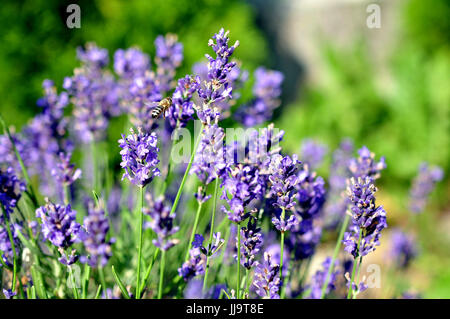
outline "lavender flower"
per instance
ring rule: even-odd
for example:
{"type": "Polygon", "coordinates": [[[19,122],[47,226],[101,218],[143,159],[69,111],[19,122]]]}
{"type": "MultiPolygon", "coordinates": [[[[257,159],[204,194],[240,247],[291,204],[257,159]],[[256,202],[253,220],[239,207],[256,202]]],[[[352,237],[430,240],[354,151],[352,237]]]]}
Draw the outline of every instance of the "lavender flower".
{"type": "Polygon", "coordinates": [[[192,101],[193,95],[197,90],[199,86],[198,80],[190,75],[186,75],[185,77],[178,80],[178,83],[172,96],[172,104],[168,111],[169,115],[169,121],[172,128],[181,127],[185,127],[188,122],[193,119],[194,109],[194,102],[192,101]]]}
{"type": "Polygon", "coordinates": [[[159,90],[162,94],[167,92],[173,88],[173,79],[176,72],[176,68],[180,66],[182,62],[183,58],[183,45],[177,41],[177,36],[173,34],[168,34],[164,37],[160,35],[155,40],[156,53],[155,62],[157,67],[156,74],[156,82],[159,90]]]}
{"type": "Polygon", "coordinates": [[[148,225],[156,234],[157,238],[152,241],[154,245],[162,250],[166,251],[171,248],[175,245],[179,243],[179,239],[171,239],[168,237],[178,232],[179,228],[178,226],[174,226],[173,223],[175,218],[175,214],[170,214],[170,207],[164,204],[164,197],[160,197],[154,201],[150,195],[147,199],[149,203],[149,208],[144,208],[144,213],[148,215],[152,218],[148,225]]]}
{"type": "Polygon", "coordinates": [[[249,270],[257,263],[255,259],[256,256],[259,252],[262,246],[262,238],[261,229],[257,227],[257,222],[255,218],[250,218],[246,227],[241,227],[241,264],[247,269],[249,270]]]}
{"type": "Polygon", "coordinates": [[[69,256],[63,251],[69,248],[79,239],[81,226],[76,221],[76,211],[72,210],[70,205],[65,206],[53,203],[46,199],[46,205],[41,207],[36,210],[36,217],[40,218],[41,224],[41,230],[45,239],[50,241],[54,245],[58,247],[62,255],[62,256],[59,260],[64,264],[69,265],[75,262],[78,259],[73,250],[69,256]]]}
{"type": "Polygon", "coordinates": [[[276,299],[280,299],[279,292],[280,288],[279,265],[273,262],[272,257],[269,253],[265,252],[263,262],[258,264],[255,269],[255,272],[253,284],[256,288],[256,291],[258,295],[264,298],[276,299]]]}
{"type": "Polygon", "coordinates": [[[107,240],[107,236],[109,229],[109,223],[106,217],[103,209],[96,208],[90,203],[88,210],[88,215],[84,219],[84,232],[81,232],[81,239],[85,247],[88,254],[81,257],[80,262],[87,263],[92,267],[105,267],[109,259],[112,255],[112,251],[111,246],[114,241],[114,239],[107,240]]]}
{"type": "Polygon", "coordinates": [[[3,289],[3,293],[6,299],[12,299],[15,295],[16,297],[17,293],[12,291],[11,289],[3,289]]]}
{"type": "Polygon", "coordinates": [[[122,133],[122,139],[119,140],[119,144],[122,149],[120,153],[122,157],[121,167],[125,169],[122,179],[127,178],[134,184],[140,187],[144,187],[153,180],[154,176],[160,176],[160,170],[155,166],[159,163],[158,156],[159,149],[157,146],[157,137],[154,132],[150,134],[144,133],[139,127],[137,135],[132,128],[130,130],[131,134],[126,137],[122,133]]]}
{"type": "Polygon", "coordinates": [[[275,109],[280,105],[281,85],[284,79],[284,75],[280,72],[259,67],[254,73],[256,81],[253,87],[253,93],[255,97],[249,104],[245,105],[238,109],[235,118],[245,126],[248,127],[258,125],[265,122],[271,118],[275,109]]]}
{"type": "MultiPolygon", "coordinates": [[[[307,299],[320,299],[322,292],[322,287],[324,284],[326,276],[331,265],[332,259],[328,256],[322,264],[322,269],[317,270],[315,274],[312,276],[311,281],[309,288],[311,291],[307,299]]],[[[332,291],[336,289],[336,285],[337,277],[341,271],[337,270],[331,273],[329,281],[324,294],[328,294],[332,291]]]]}
{"type": "Polygon", "coordinates": [[[123,79],[131,79],[137,76],[145,74],[146,71],[150,69],[150,60],[148,55],[144,53],[138,48],[130,48],[126,50],[121,49],[117,50],[114,55],[114,69],[117,74],[123,79]]]}
{"type": "Polygon", "coordinates": [[[320,240],[322,230],[317,224],[317,220],[320,215],[321,210],[325,201],[326,195],[323,178],[310,171],[306,163],[298,173],[297,196],[298,203],[295,207],[294,213],[300,221],[292,230],[289,240],[287,243],[289,247],[295,251],[295,258],[300,260],[308,258],[314,254],[316,247],[320,240]]]}
{"type": "Polygon", "coordinates": [[[326,145],[317,142],[312,139],[305,139],[302,143],[300,151],[302,160],[303,163],[307,163],[312,170],[314,170],[321,166],[324,158],[328,151],[328,149],[326,145]]]}
{"type": "Polygon", "coordinates": [[[428,163],[422,163],[419,167],[419,172],[417,176],[413,181],[413,185],[410,191],[410,207],[411,211],[415,213],[419,213],[423,212],[427,203],[429,195],[434,190],[435,184],[443,179],[443,170],[437,166],[433,167],[429,167],[428,163]]]}
{"type": "Polygon", "coordinates": [[[250,216],[249,210],[247,208],[253,200],[261,198],[262,194],[262,186],[260,182],[258,168],[254,166],[239,164],[231,170],[230,174],[224,177],[223,186],[224,190],[221,198],[225,200],[229,206],[229,210],[223,206],[221,208],[223,212],[227,213],[229,219],[236,223],[242,222],[250,216]]]}
{"type": "Polygon", "coordinates": [[[409,235],[398,229],[394,229],[391,239],[392,244],[391,248],[390,255],[394,260],[397,267],[405,269],[409,266],[411,262],[417,255],[417,248],[415,238],[411,235],[409,235]]]}
{"type": "Polygon", "coordinates": [[[65,154],[61,151],[59,154],[59,163],[56,164],[56,167],[51,170],[51,174],[57,181],[61,186],[68,186],[72,185],[75,181],[81,177],[81,169],[75,169],[75,165],[70,163],[71,157],[71,153],[65,154]]]}
{"type": "MultiPolygon", "coordinates": [[[[14,171],[10,166],[5,170],[0,169],[0,201],[2,209],[5,213],[7,217],[12,213],[18,202],[21,197],[22,193],[26,190],[26,185],[15,175],[14,171]]],[[[3,214],[0,215],[0,221],[3,221],[3,214]]]]}
{"type": "Polygon", "coordinates": [[[120,106],[118,102],[120,90],[113,76],[103,69],[108,63],[108,53],[106,49],[99,48],[94,43],[88,43],[85,49],[79,48],[77,54],[79,59],[82,63],[81,68],[75,69],[73,77],[65,77],[63,86],[71,96],[71,100],[74,105],[74,110],[73,115],[75,119],[75,124],[74,128],[82,142],[87,143],[104,139],[110,116],[115,116],[120,114],[120,106]]]}
{"type": "Polygon", "coordinates": [[[346,180],[351,177],[351,173],[348,167],[352,157],[353,147],[353,143],[348,139],[344,139],[339,146],[333,153],[333,160],[330,169],[328,198],[329,198],[325,204],[324,210],[325,216],[325,222],[328,228],[334,229],[343,218],[349,204],[348,199],[345,195],[346,184],[346,180]]]}
{"type": "Polygon", "coordinates": [[[216,122],[207,126],[203,129],[202,138],[198,147],[190,173],[191,174],[196,174],[200,180],[202,186],[199,187],[199,191],[195,194],[197,199],[204,202],[211,197],[204,194],[204,187],[209,184],[217,178],[226,174],[228,167],[225,163],[224,144],[224,137],[225,135],[223,129],[217,125],[218,117],[216,117],[216,122]]]}
{"type": "Polygon", "coordinates": [[[208,291],[204,292],[203,289],[203,280],[191,280],[187,285],[184,292],[184,299],[219,299],[221,294],[222,290],[227,291],[227,288],[225,284],[217,284],[211,287],[208,291]]]}
{"type": "MultiPolygon", "coordinates": [[[[276,153],[272,158],[269,168],[271,172],[269,179],[271,186],[268,195],[276,199],[275,206],[279,207],[283,210],[292,210],[295,204],[296,188],[298,181],[298,175],[299,163],[295,154],[292,158],[288,156],[284,157],[276,153]]],[[[299,222],[295,215],[291,215],[287,220],[283,217],[277,216],[273,217],[272,222],[279,231],[284,232],[292,229],[299,222]]]]}
{"type": "Polygon", "coordinates": [[[356,159],[351,159],[349,164],[349,168],[351,172],[353,177],[357,178],[362,177],[362,178],[369,177],[373,178],[375,180],[379,178],[382,170],[386,168],[386,165],[384,157],[381,157],[379,162],[375,162],[375,154],[371,152],[365,145],[358,151],[359,157],[356,159]]]}
{"type": "Polygon", "coordinates": [[[379,240],[382,230],[387,227],[386,218],[386,212],[382,206],[376,206],[375,199],[375,193],[377,190],[373,183],[373,179],[369,177],[363,178],[352,178],[347,190],[351,204],[352,224],[349,232],[345,232],[343,242],[345,246],[345,250],[353,255],[355,259],[359,256],[364,256],[374,250],[379,244],[379,240]]]}
{"type": "Polygon", "coordinates": [[[182,266],[178,270],[179,275],[187,282],[193,278],[197,276],[205,274],[206,261],[206,257],[201,251],[202,244],[203,240],[201,240],[201,245],[199,241],[201,239],[197,237],[192,244],[193,246],[191,250],[189,251],[190,257],[189,261],[184,262],[182,266]]]}
{"type": "Polygon", "coordinates": [[[236,64],[236,62],[230,62],[229,60],[235,49],[240,44],[237,40],[234,45],[230,47],[228,43],[229,39],[228,35],[229,31],[225,32],[223,28],[210,39],[208,45],[211,46],[216,54],[215,59],[206,53],[206,57],[208,60],[208,80],[202,83],[198,90],[198,95],[204,101],[197,110],[200,119],[204,121],[204,113],[211,107],[209,105],[232,97],[232,88],[227,81],[228,75],[236,64]]]}
{"type": "MultiPolygon", "coordinates": [[[[12,267],[14,260],[14,254],[13,249],[6,226],[2,223],[0,226],[0,250],[2,253],[1,257],[3,261],[7,266],[12,267]]],[[[10,227],[13,239],[14,246],[16,253],[19,251],[20,243],[19,239],[17,235],[16,229],[18,226],[10,222],[10,227]]],[[[0,266],[1,268],[1,263],[0,266]]]]}

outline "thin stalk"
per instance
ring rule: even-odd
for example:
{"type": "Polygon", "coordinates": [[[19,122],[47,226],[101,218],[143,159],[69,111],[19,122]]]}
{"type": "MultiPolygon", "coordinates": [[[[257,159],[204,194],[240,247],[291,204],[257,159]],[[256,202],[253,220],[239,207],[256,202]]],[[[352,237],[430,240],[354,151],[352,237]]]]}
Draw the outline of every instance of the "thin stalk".
{"type": "Polygon", "coordinates": [[[250,277],[250,273],[248,268],[246,268],[246,272],[245,276],[246,280],[245,279],[246,285],[245,290],[245,294],[249,294],[250,277]]]}
{"type": "Polygon", "coordinates": [[[236,294],[236,298],[239,299],[240,299],[240,284],[241,282],[240,277],[241,255],[241,236],[240,231],[241,233],[241,227],[240,223],[238,223],[237,230],[238,243],[237,250],[237,255],[238,259],[237,264],[237,279],[236,294]]]}
{"type": "MultiPolygon", "coordinates": [[[[350,298],[353,292],[353,283],[356,270],[357,266],[357,264],[356,259],[355,262],[353,264],[352,276],[351,277],[347,299],[351,299],[350,298]]],[[[359,232],[359,237],[357,247],[357,251],[359,255],[359,252],[360,244],[362,236],[362,227],[359,232]]],[[[362,257],[361,260],[362,262],[362,257]]]]}
{"type": "Polygon", "coordinates": [[[161,299],[162,297],[162,292],[164,275],[165,261],[166,252],[167,251],[163,250],[161,252],[161,256],[160,273],[160,278],[158,292],[158,299],[161,299]]]}
{"type": "MultiPolygon", "coordinates": [[[[283,231],[281,231],[280,248],[280,270],[279,268],[281,283],[281,289],[283,292],[284,288],[283,267],[284,244],[285,232],[283,231]]],[[[281,219],[282,224],[285,218],[285,208],[283,207],[282,206],[281,219]]]]}
{"type": "Polygon", "coordinates": [[[186,262],[189,258],[189,251],[195,235],[199,221],[201,210],[203,203],[201,202],[199,202],[198,208],[197,210],[193,228],[191,234],[190,239],[188,243],[187,249],[185,255],[185,260],[186,262]]]}
{"type": "Polygon", "coordinates": [[[84,278],[82,286],[82,299],[86,299],[87,297],[87,293],[89,285],[89,280],[90,276],[91,268],[88,263],[86,263],[84,269],[84,278]]]}
{"type": "Polygon", "coordinates": [[[101,290],[102,290],[102,285],[100,284],[98,288],[95,296],[94,299],[99,299],[101,290]]]}
{"type": "Polygon", "coordinates": [[[144,191],[144,187],[140,187],[140,195],[139,206],[140,208],[138,213],[139,215],[138,221],[139,235],[138,254],[137,269],[136,290],[136,298],[139,299],[140,297],[140,273],[142,253],[143,235],[143,209],[144,191]]]}
{"type": "MultiPolygon", "coordinates": [[[[360,279],[360,275],[362,264],[362,256],[360,256],[359,260],[357,273],[356,278],[357,278],[356,281],[358,287],[360,279]]],[[[354,294],[352,298],[354,299],[356,298],[356,294],[354,294]]]]}
{"type": "Polygon", "coordinates": [[[17,269],[17,256],[13,237],[10,226],[9,220],[7,216],[5,206],[4,208],[2,204],[3,218],[6,225],[6,226],[9,239],[12,249],[13,253],[13,276],[11,289],[14,293],[16,287],[17,269]]]}
{"type": "Polygon", "coordinates": [[[100,266],[98,269],[99,273],[100,280],[102,287],[103,285],[103,290],[105,294],[105,299],[109,299],[108,293],[107,292],[107,288],[105,280],[104,272],[103,267],[100,266]]]}
{"type": "Polygon", "coordinates": [[[76,282],[73,274],[72,267],[70,266],[68,266],[69,272],[69,276],[71,281],[73,292],[73,294],[75,299],[79,299],[79,297],[78,290],[76,286],[76,282]]]}
{"type": "Polygon", "coordinates": [[[141,293],[141,295],[144,290],[146,285],[152,269],[155,261],[161,249],[157,248],[154,253],[153,257],[147,269],[143,280],[141,286],[141,290],[140,288],[141,293]]]}
{"type": "MultiPolygon", "coordinates": [[[[214,230],[215,217],[217,201],[218,190],[219,182],[218,178],[216,178],[215,185],[214,195],[213,210],[211,218],[211,226],[208,247],[211,247],[213,238],[214,230]]],[[[203,284],[203,292],[205,292],[207,287],[207,281],[209,269],[210,262],[210,258],[209,253],[206,258],[206,266],[203,284]]]]}
{"type": "Polygon", "coordinates": [[[192,153],[190,159],[179,188],[176,195],[170,214],[172,215],[176,210],[180,198],[186,181],[194,159],[197,149],[202,137],[203,133],[203,125],[194,145],[194,148],[192,153]]]}
{"type": "Polygon", "coordinates": [[[334,251],[329,269],[325,278],[323,286],[322,287],[321,296],[320,300],[324,298],[327,286],[330,279],[331,274],[333,270],[338,253],[339,253],[342,242],[343,237],[348,225],[350,219],[350,215],[346,214],[339,233],[334,251]]]}
{"type": "Polygon", "coordinates": [[[126,288],[120,278],[117,274],[115,270],[114,266],[112,266],[112,270],[113,276],[122,293],[123,297],[126,299],[130,299],[130,297],[126,288]]]}

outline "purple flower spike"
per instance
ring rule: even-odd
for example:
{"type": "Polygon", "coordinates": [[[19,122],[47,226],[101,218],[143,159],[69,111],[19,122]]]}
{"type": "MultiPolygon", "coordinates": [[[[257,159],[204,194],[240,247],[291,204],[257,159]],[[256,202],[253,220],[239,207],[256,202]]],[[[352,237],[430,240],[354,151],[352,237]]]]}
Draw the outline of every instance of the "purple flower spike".
{"type": "Polygon", "coordinates": [[[359,256],[364,256],[374,250],[380,244],[379,240],[382,230],[387,227],[386,218],[386,212],[382,206],[376,206],[375,199],[375,192],[377,191],[372,178],[367,177],[364,179],[359,177],[356,181],[353,177],[347,190],[351,204],[352,224],[349,232],[345,232],[343,242],[345,246],[345,250],[350,253],[355,259],[359,256]],[[358,244],[361,232],[361,243],[358,250],[358,244]]]}
{"type": "Polygon", "coordinates": [[[112,251],[111,246],[114,241],[114,239],[107,240],[107,236],[109,229],[109,223],[107,218],[103,209],[96,208],[90,203],[88,210],[88,215],[84,219],[84,232],[81,233],[81,239],[85,247],[88,254],[87,256],[82,256],[80,260],[81,262],[86,263],[95,268],[99,267],[105,267],[109,259],[112,255],[112,251]]]}
{"type": "Polygon", "coordinates": [[[165,93],[172,89],[174,85],[173,83],[173,79],[175,75],[176,68],[180,66],[182,62],[183,58],[183,45],[177,41],[178,39],[176,35],[172,34],[168,34],[164,37],[160,35],[155,40],[156,53],[155,62],[157,66],[156,77],[156,82],[158,86],[160,92],[165,93]]]}
{"type": "Polygon", "coordinates": [[[194,102],[192,101],[193,95],[197,90],[199,86],[198,79],[187,74],[185,77],[178,80],[178,83],[172,96],[172,104],[168,111],[169,115],[168,117],[172,128],[181,127],[185,127],[189,121],[193,119],[194,112],[194,102]]]}
{"type": "Polygon", "coordinates": [[[160,176],[160,171],[156,166],[159,162],[158,155],[159,149],[157,146],[157,135],[153,132],[150,134],[145,133],[139,128],[136,134],[133,129],[129,129],[131,134],[126,137],[122,133],[122,139],[119,140],[119,144],[122,149],[120,153],[122,157],[121,167],[125,169],[122,179],[127,178],[134,184],[140,187],[144,187],[153,180],[154,176],[160,176]]]}
{"type": "Polygon", "coordinates": [[[80,169],[75,169],[75,165],[70,163],[71,157],[71,153],[65,154],[62,152],[59,153],[59,162],[55,165],[57,166],[50,171],[52,175],[57,181],[61,186],[69,186],[73,184],[76,180],[80,178],[82,173],[80,169]]]}
{"type": "MultiPolygon", "coordinates": [[[[320,299],[322,294],[322,286],[324,285],[325,279],[331,265],[332,259],[328,256],[322,264],[322,269],[317,270],[315,274],[312,276],[311,281],[309,287],[311,291],[308,299],[320,299]]],[[[339,275],[340,271],[337,270],[332,272],[329,278],[328,284],[325,291],[325,294],[328,294],[337,288],[335,285],[339,275]]],[[[336,260],[335,264],[338,262],[336,260]]]]}
{"type": "MultiPolygon", "coordinates": [[[[11,167],[9,167],[5,170],[0,169],[0,201],[1,205],[5,210],[7,217],[12,213],[18,202],[22,194],[26,189],[25,183],[18,179],[11,167]]],[[[0,221],[3,221],[3,213],[0,216],[0,221]]]]}
{"type": "Polygon", "coordinates": [[[262,238],[261,229],[257,227],[257,222],[255,218],[250,218],[247,227],[242,227],[241,230],[241,263],[245,268],[250,270],[257,263],[255,259],[256,256],[259,252],[262,246],[262,238]]]}
{"type": "Polygon", "coordinates": [[[179,231],[179,227],[173,225],[175,218],[176,214],[170,214],[170,207],[164,204],[164,197],[160,197],[154,201],[150,195],[147,198],[149,208],[144,208],[144,213],[152,218],[150,222],[145,225],[149,227],[157,234],[157,238],[153,240],[153,244],[161,249],[166,251],[174,246],[179,243],[179,239],[170,239],[169,237],[179,231]]]}
{"type": "Polygon", "coordinates": [[[76,211],[72,210],[70,205],[65,206],[53,203],[46,199],[47,203],[36,210],[36,217],[41,219],[41,228],[44,238],[50,241],[55,246],[65,249],[69,247],[79,239],[80,229],[81,226],[76,222],[76,211]]]}
{"type": "Polygon", "coordinates": [[[429,167],[428,163],[422,163],[419,168],[419,172],[417,176],[413,181],[413,185],[410,191],[410,207],[411,211],[415,213],[419,213],[423,212],[427,204],[429,195],[430,195],[434,188],[436,183],[442,180],[444,174],[442,169],[437,166],[433,167],[429,167]]]}
{"type": "Polygon", "coordinates": [[[279,271],[279,265],[273,262],[272,257],[269,253],[265,252],[264,255],[264,260],[256,266],[253,284],[256,288],[256,292],[260,297],[274,299],[279,299],[280,282],[279,271]]]}
{"type": "Polygon", "coordinates": [[[255,70],[255,83],[253,87],[253,93],[255,97],[249,104],[245,105],[238,109],[235,118],[245,126],[250,127],[261,124],[271,119],[274,111],[280,104],[281,87],[284,77],[280,71],[268,70],[262,67],[255,70]]]}
{"type": "Polygon", "coordinates": [[[390,255],[394,260],[397,267],[404,269],[408,267],[411,263],[413,259],[417,256],[418,251],[415,238],[411,235],[409,235],[398,229],[394,229],[391,240],[392,244],[391,248],[390,255]]]}
{"type": "Polygon", "coordinates": [[[359,157],[356,159],[352,159],[349,164],[349,168],[351,172],[353,177],[357,178],[360,177],[364,178],[369,177],[373,178],[374,180],[379,178],[382,170],[386,168],[386,165],[384,157],[381,157],[379,162],[375,162],[375,154],[370,151],[365,145],[358,151],[359,157]]]}
{"type": "Polygon", "coordinates": [[[305,139],[302,144],[300,150],[301,158],[304,163],[307,163],[312,170],[316,170],[322,163],[324,158],[328,151],[328,147],[325,145],[317,142],[311,139],[305,139]]]}

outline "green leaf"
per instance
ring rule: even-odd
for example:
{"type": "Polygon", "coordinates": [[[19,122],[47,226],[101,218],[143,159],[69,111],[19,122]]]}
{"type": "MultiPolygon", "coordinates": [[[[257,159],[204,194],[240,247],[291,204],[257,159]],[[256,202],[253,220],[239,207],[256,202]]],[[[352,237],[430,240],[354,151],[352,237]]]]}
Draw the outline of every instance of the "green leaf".
{"type": "Polygon", "coordinates": [[[112,266],[112,271],[114,278],[120,289],[125,299],[130,299],[128,292],[124,285],[117,274],[116,274],[114,266],[112,266]]]}

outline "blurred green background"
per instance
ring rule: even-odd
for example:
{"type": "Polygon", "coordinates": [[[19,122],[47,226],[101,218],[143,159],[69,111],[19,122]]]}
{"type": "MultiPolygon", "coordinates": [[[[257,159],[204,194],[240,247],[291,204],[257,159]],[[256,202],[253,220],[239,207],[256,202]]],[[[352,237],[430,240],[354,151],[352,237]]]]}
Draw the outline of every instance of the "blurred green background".
{"type": "MultiPolygon", "coordinates": [[[[450,2],[446,0],[425,1],[419,0],[403,1],[396,18],[402,30],[381,69],[375,62],[365,34],[357,34],[345,48],[335,46],[324,38],[314,43],[321,53],[316,57],[322,64],[319,80],[308,82],[299,63],[295,62],[277,45],[274,20],[266,21],[263,9],[267,3],[277,7],[277,1],[157,0],[118,1],[113,0],[77,1],[81,8],[81,29],[69,29],[65,26],[67,5],[74,1],[3,1],[0,10],[0,112],[9,124],[19,128],[37,112],[36,100],[41,96],[41,83],[46,78],[53,79],[60,89],[64,77],[71,74],[77,65],[75,48],[92,40],[112,53],[117,49],[137,45],[152,56],[154,52],[153,42],[158,34],[176,33],[184,46],[185,60],[179,74],[189,73],[192,65],[203,58],[208,49],[206,40],[221,27],[231,30],[232,41],[239,39],[241,44],[236,53],[244,68],[251,71],[261,64],[271,68],[278,68],[286,74],[283,104],[274,117],[276,126],[286,131],[284,145],[290,152],[298,152],[302,138],[311,137],[328,144],[333,150],[343,137],[352,137],[357,148],[365,144],[378,155],[386,156],[388,167],[380,182],[380,200],[390,214],[389,225],[406,225],[411,215],[407,209],[408,190],[421,160],[439,165],[444,169],[445,177],[433,194],[428,210],[420,221],[420,229],[422,253],[413,270],[410,286],[420,291],[424,297],[450,297],[450,209],[449,205],[450,185],[448,175],[450,160],[450,2]],[[388,73],[388,79],[379,85],[381,72],[388,73]]],[[[328,162],[319,169],[320,174],[327,176],[329,157],[328,162]]],[[[246,85],[244,96],[248,96],[252,85],[246,85]]]]}

